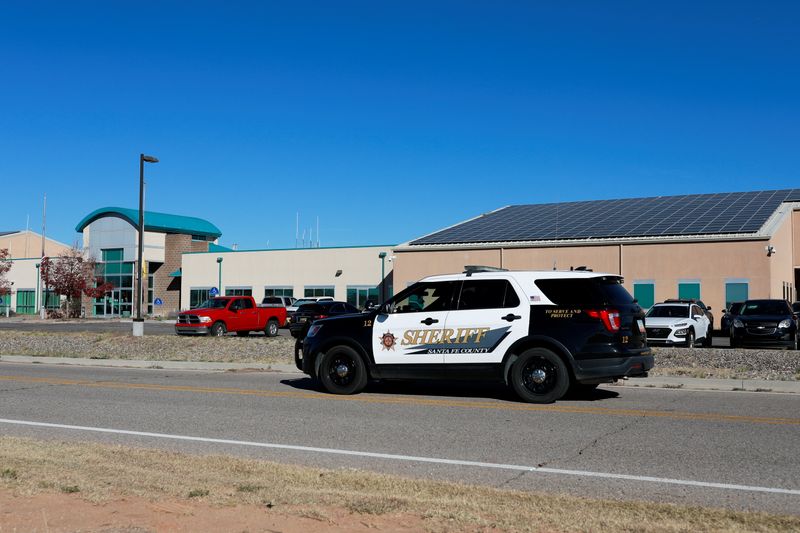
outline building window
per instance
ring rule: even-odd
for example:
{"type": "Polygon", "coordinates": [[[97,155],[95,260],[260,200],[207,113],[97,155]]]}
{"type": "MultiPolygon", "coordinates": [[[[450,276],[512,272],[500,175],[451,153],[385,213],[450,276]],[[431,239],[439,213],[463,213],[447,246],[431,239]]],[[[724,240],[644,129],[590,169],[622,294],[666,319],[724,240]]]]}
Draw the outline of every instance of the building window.
{"type": "Polygon", "coordinates": [[[17,290],[16,307],[16,314],[26,314],[31,315],[35,314],[35,290],[17,290]]]}
{"type": "Polygon", "coordinates": [[[202,303],[210,298],[210,288],[191,288],[190,291],[190,309],[198,308],[202,303]]]}
{"type": "Polygon", "coordinates": [[[226,287],[225,292],[225,296],[252,296],[252,287],[226,287]]]}
{"type": "Polygon", "coordinates": [[[741,280],[743,281],[730,281],[725,283],[725,303],[726,309],[729,309],[732,303],[737,302],[742,302],[748,299],[749,291],[749,285],[748,281],[741,280]]]}
{"type": "Polygon", "coordinates": [[[678,299],[692,299],[699,300],[701,297],[701,292],[700,290],[701,286],[699,281],[684,281],[678,283],[678,299]]]}
{"type": "Polygon", "coordinates": [[[111,284],[112,288],[104,297],[94,300],[94,316],[101,316],[116,317],[121,316],[126,317],[131,315],[133,311],[134,291],[134,262],[124,262],[123,248],[101,249],[102,262],[97,264],[96,273],[99,283],[107,282],[111,284]]]}
{"type": "Polygon", "coordinates": [[[379,301],[379,290],[377,287],[361,286],[347,286],[347,303],[359,308],[363,308],[367,300],[371,300],[372,302],[377,304],[379,301]]]}
{"type": "Polygon", "coordinates": [[[334,297],[334,286],[305,286],[304,289],[304,297],[334,297]]]}
{"type": "Polygon", "coordinates": [[[644,309],[648,309],[654,305],[655,301],[655,289],[654,282],[650,281],[642,281],[638,282],[634,282],[633,286],[634,292],[633,296],[637,300],[639,305],[644,309]]]}
{"type": "Polygon", "coordinates": [[[264,297],[275,296],[282,296],[293,297],[293,287],[283,286],[272,286],[270,287],[265,287],[264,292],[264,297]]]}
{"type": "Polygon", "coordinates": [[[192,235],[191,238],[192,241],[203,241],[203,242],[207,241],[207,237],[202,235],[192,235]]]}

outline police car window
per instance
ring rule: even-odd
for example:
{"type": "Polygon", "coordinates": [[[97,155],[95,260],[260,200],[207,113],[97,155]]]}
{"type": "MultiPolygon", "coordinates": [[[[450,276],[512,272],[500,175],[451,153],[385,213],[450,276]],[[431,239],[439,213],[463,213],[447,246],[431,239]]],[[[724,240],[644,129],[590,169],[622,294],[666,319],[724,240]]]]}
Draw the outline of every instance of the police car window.
{"type": "Polygon", "coordinates": [[[459,310],[489,309],[500,308],[517,307],[520,303],[516,293],[508,280],[500,280],[465,280],[462,285],[459,297],[457,308],[459,310]]]}
{"type": "Polygon", "coordinates": [[[548,299],[560,306],[602,305],[624,305],[633,303],[633,298],[622,284],[622,279],[615,277],[599,277],[597,278],[563,278],[539,279],[534,282],[548,299]]]}
{"type": "Polygon", "coordinates": [[[445,311],[450,309],[451,302],[455,285],[455,282],[432,282],[428,283],[420,283],[410,287],[398,295],[389,303],[389,313],[409,313],[422,312],[445,311]]]}

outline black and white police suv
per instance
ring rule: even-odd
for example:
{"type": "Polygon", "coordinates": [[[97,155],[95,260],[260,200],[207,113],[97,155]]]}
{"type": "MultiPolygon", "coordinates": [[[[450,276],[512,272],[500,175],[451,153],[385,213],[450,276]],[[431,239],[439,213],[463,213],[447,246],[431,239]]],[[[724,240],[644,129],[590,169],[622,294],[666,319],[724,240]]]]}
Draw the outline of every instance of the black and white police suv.
{"type": "Polygon", "coordinates": [[[328,392],[347,395],[361,391],[370,379],[495,379],[509,384],[524,401],[542,403],[558,400],[570,389],[587,389],[625,377],[644,377],[653,366],[653,356],[645,341],[644,313],[624,287],[620,276],[586,271],[510,271],[469,266],[463,274],[431,276],[413,284],[382,305],[361,313],[314,321],[296,355],[297,368],[320,381],[328,392]]]}

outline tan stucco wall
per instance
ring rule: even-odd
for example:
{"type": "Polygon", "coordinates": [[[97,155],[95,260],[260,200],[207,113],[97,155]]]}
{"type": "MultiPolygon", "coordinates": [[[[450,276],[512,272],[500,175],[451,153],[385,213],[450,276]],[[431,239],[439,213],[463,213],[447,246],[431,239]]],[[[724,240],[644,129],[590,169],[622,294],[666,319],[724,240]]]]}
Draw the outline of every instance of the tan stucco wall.
{"type": "MultiPolygon", "coordinates": [[[[793,239],[794,213],[790,213],[790,216],[786,216],[781,224],[775,231],[769,243],[775,249],[775,253],[769,258],[770,270],[770,281],[771,279],[770,292],[772,298],[784,298],[784,283],[788,283],[794,286],[794,262],[793,239]]],[[[766,252],[762,247],[762,254],[766,256],[766,252]]]]}
{"type": "Polygon", "coordinates": [[[14,284],[11,287],[11,311],[16,312],[16,299],[18,290],[37,290],[37,279],[38,269],[34,266],[41,261],[38,257],[33,259],[16,259],[12,261],[11,268],[6,275],[6,279],[14,284]]]}
{"type": "MultiPolygon", "coordinates": [[[[0,236],[0,249],[8,249],[11,258],[36,258],[41,256],[42,244],[41,235],[31,231],[20,231],[22,232],[4,236],[0,236]]],[[[48,238],[45,238],[45,255],[52,257],[56,256],[70,249],[70,246],[48,238]]]]}
{"type": "Polygon", "coordinates": [[[345,301],[347,286],[376,287],[381,281],[381,261],[377,255],[381,252],[386,252],[385,271],[387,278],[394,265],[389,260],[392,247],[382,246],[371,247],[331,248],[197,253],[187,253],[182,256],[181,305],[185,310],[190,302],[189,291],[193,288],[210,288],[218,285],[218,270],[217,257],[222,257],[222,294],[226,287],[250,287],[257,300],[264,296],[264,286],[285,286],[293,288],[295,297],[302,297],[306,286],[334,286],[336,299],[345,301]],[[341,276],[335,277],[336,270],[342,270],[341,276]]]}
{"type": "Polygon", "coordinates": [[[725,304],[725,282],[731,280],[748,279],[750,298],[782,298],[782,281],[791,281],[793,270],[786,262],[786,258],[791,258],[791,224],[785,223],[777,231],[774,243],[779,252],[768,259],[765,250],[768,240],[747,241],[639,244],[597,246],[542,248],[522,248],[482,250],[424,251],[417,252],[395,251],[395,287],[399,289],[427,275],[460,272],[466,264],[479,264],[514,269],[551,270],[554,264],[560,270],[585,265],[594,270],[624,275],[627,289],[632,293],[634,281],[654,280],[656,301],[677,297],[679,281],[699,280],[701,284],[701,298],[714,309],[717,323],[725,304]],[[784,261],[780,260],[780,247],[785,248],[784,261]]]}
{"type": "Polygon", "coordinates": [[[796,268],[800,268],[800,210],[792,212],[792,217],[793,237],[792,242],[793,254],[793,266],[796,268]]]}

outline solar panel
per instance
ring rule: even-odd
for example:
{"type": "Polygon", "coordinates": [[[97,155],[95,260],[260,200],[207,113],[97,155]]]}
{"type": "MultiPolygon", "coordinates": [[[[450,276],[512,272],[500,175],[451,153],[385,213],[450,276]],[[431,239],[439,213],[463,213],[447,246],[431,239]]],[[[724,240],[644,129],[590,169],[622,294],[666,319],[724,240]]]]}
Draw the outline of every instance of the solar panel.
{"type": "Polygon", "coordinates": [[[800,201],[800,189],[671,196],[510,206],[413,241],[411,245],[530,241],[603,238],[738,234],[757,232],[784,201],[800,201]]]}

